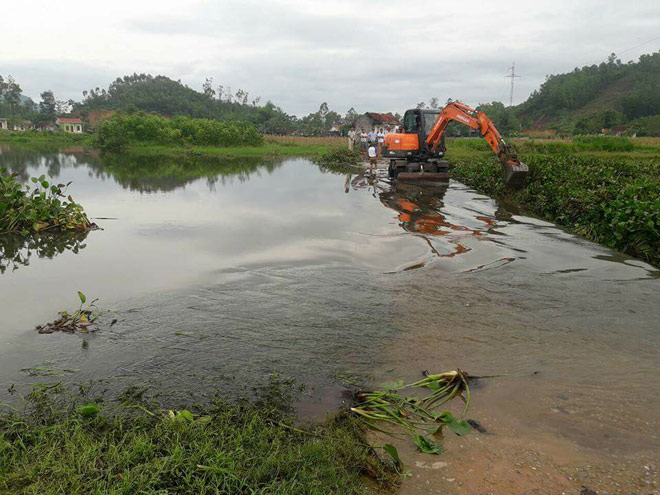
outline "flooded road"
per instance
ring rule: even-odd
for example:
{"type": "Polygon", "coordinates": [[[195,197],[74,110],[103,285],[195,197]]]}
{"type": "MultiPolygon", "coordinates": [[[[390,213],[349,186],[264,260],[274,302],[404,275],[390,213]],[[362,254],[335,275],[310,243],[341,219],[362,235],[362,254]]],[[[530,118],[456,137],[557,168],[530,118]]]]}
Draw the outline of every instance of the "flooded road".
{"type": "Polygon", "coordinates": [[[403,490],[413,493],[466,493],[577,493],[583,487],[615,493],[654,493],[658,466],[660,285],[658,271],[645,263],[568,234],[550,223],[525,216],[455,182],[447,188],[391,185],[386,179],[328,174],[306,160],[220,162],[200,159],[102,158],[80,153],[39,154],[3,149],[0,164],[26,178],[48,172],[60,182],[73,181],[70,192],[104,230],[28,248],[14,239],[0,239],[5,271],[0,276],[0,398],[10,385],[62,380],[79,382],[101,378],[115,388],[136,384],[151,387],[182,401],[217,387],[224,393],[239,393],[275,369],[308,385],[301,412],[317,417],[339,405],[344,383],[417,378],[423,370],[441,371],[458,367],[475,375],[507,375],[481,381],[474,387],[472,415],[489,433],[447,440],[447,454],[440,458],[419,456],[402,444],[414,474],[403,490]],[[75,309],[79,289],[111,311],[117,323],[88,336],[56,334],[38,336],[33,326],[53,320],[61,309],[75,309]]]}

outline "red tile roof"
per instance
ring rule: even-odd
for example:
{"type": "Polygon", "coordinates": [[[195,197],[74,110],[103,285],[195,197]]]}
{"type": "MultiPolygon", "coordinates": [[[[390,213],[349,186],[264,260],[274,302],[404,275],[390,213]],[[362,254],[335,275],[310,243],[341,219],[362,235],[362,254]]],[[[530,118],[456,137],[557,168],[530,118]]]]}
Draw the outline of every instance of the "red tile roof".
{"type": "Polygon", "coordinates": [[[381,124],[389,124],[398,125],[399,121],[390,113],[383,113],[367,112],[366,115],[372,119],[374,123],[381,124]]]}
{"type": "Polygon", "coordinates": [[[77,124],[81,124],[83,123],[81,119],[79,118],[67,118],[59,117],[57,120],[61,123],[77,124]]]}

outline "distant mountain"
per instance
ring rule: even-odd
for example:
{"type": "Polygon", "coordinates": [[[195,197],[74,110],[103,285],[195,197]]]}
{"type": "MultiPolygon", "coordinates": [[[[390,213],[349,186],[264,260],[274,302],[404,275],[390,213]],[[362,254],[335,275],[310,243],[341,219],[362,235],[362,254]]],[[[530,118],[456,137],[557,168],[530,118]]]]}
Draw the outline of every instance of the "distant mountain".
{"type": "Polygon", "coordinates": [[[549,76],[539,89],[533,93],[528,100],[514,108],[514,112],[524,128],[553,129],[564,132],[594,133],[603,128],[624,124],[634,124],[655,119],[660,120],[660,52],[640,56],[639,62],[631,62],[624,64],[613,54],[604,62],[599,65],[586,66],[569,73],[549,76]]]}

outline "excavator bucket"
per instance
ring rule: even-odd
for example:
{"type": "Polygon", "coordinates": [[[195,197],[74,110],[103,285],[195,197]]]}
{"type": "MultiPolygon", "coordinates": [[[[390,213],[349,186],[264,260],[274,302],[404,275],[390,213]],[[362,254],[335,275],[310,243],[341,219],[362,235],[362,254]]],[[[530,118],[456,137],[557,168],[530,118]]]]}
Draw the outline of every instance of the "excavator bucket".
{"type": "Polygon", "coordinates": [[[503,181],[508,187],[515,188],[521,187],[526,184],[529,171],[528,166],[522,162],[515,160],[508,160],[501,162],[503,173],[503,181]]]}

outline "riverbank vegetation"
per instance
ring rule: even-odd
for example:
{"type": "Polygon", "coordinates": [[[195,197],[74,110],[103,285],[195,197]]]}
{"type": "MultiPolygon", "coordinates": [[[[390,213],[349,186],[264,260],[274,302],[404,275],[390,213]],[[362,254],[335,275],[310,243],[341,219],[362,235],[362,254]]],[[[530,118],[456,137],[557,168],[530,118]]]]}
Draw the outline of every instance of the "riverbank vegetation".
{"type": "Polygon", "coordinates": [[[0,493],[53,495],[58,494],[122,493],[269,494],[317,494],[328,493],[355,494],[379,492],[395,485],[399,477],[389,456],[379,457],[364,440],[365,430],[359,421],[343,412],[321,424],[309,426],[293,425],[290,388],[281,382],[259,392],[257,398],[232,401],[217,399],[207,406],[169,411],[135,393],[125,393],[117,403],[110,404],[88,396],[66,397],[57,386],[35,388],[27,399],[24,413],[12,412],[0,413],[0,493]]]}
{"type": "Polygon", "coordinates": [[[337,147],[327,149],[314,160],[320,165],[321,169],[337,173],[347,174],[348,173],[354,173],[359,170],[356,168],[360,160],[360,153],[356,150],[349,150],[345,148],[337,147]]]}
{"type": "Polygon", "coordinates": [[[92,136],[88,134],[76,134],[61,132],[43,132],[31,130],[19,132],[15,131],[0,131],[0,145],[6,144],[15,147],[27,148],[32,150],[56,152],[62,149],[74,147],[84,147],[93,148],[92,136]]]}
{"type": "Polygon", "coordinates": [[[70,231],[86,231],[91,229],[95,226],[90,222],[81,205],[75,202],[71,196],[66,194],[66,190],[69,184],[57,184],[49,182],[44,175],[31,178],[32,187],[28,185],[22,186],[16,179],[17,174],[11,174],[4,168],[0,168],[0,233],[18,233],[25,236],[31,233],[58,233],[70,231]]]}
{"type": "Polygon", "coordinates": [[[507,190],[502,182],[499,164],[493,154],[477,149],[475,144],[453,141],[449,143],[447,157],[453,165],[452,176],[487,195],[506,200],[542,217],[567,227],[572,231],[589,239],[606,245],[660,266],[660,146],[651,140],[635,144],[628,152],[631,141],[624,138],[578,139],[570,143],[517,142],[520,157],[530,168],[528,184],[519,190],[507,190]]]}
{"type": "Polygon", "coordinates": [[[101,150],[119,151],[132,143],[150,143],[171,146],[182,146],[186,145],[199,146],[229,147],[234,146],[260,146],[263,142],[263,137],[252,124],[238,121],[230,122],[224,122],[206,119],[195,119],[187,117],[177,117],[172,119],[141,113],[127,115],[117,114],[105,120],[99,125],[94,142],[101,150]]]}

